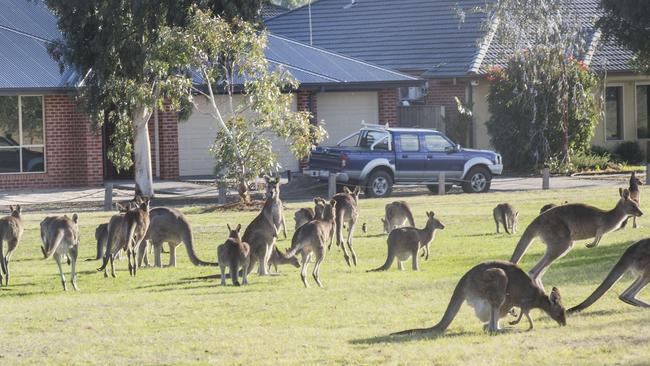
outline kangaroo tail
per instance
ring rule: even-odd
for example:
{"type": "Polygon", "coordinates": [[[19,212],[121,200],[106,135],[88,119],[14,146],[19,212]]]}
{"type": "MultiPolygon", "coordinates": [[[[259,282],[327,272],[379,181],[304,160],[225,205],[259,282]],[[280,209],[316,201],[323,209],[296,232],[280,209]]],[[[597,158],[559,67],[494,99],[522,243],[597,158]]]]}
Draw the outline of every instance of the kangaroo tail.
{"type": "Polygon", "coordinates": [[[385,262],[382,266],[379,267],[371,270],[366,271],[368,272],[374,272],[385,271],[389,269],[392,264],[394,260],[394,254],[390,248],[389,247],[387,258],[385,262]]]}
{"type": "Polygon", "coordinates": [[[594,303],[608,291],[623,275],[628,269],[631,263],[628,254],[629,249],[628,249],[610,271],[603,281],[594,291],[590,296],[581,303],[569,309],[567,313],[573,313],[581,311],[592,305],[594,303]]]}
{"type": "MultiPolygon", "coordinates": [[[[102,264],[97,270],[99,271],[103,271],[106,267],[109,261],[110,256],[114,255],[111,251],[113,245],[115,233],[115,230],[111,230],[111,226],[109,222],[109,224],[107,227],[108,235],[107,234],[106,246],[102,264]]],[[[118,224],[119,225],[122,223],[118,224]]]]}
{"type": "Polygon", "coordinates": [[[413,215],[410,209],[407,209],[405,213],[410,226],[413,227],[415,227],[415,223],[413,215]]]}
{"type": "Polygon", "coordinates": [[[502,220],[502,221],[504,225],[504,230],[505,230],[507,234],[511,234],[510,230],[509,229],[510,224],[508,219],[508,215],[506,214],[505,210],[501,210],[502,220]]]}
{"type": "Polygon", "coordinates": [[[511,263],[517,264],[521,259],[530,245],[537,235],[537,223],[535,219],[526,229],[522,235],[516,247],[510,260],[511,263]]]}
{"type": "Polygon", "coordinates": [[[445,331],[451,323],[457,314],[461,306],[465,299],[464,288],[465,290],[468,274],[465,274],[459,281],[453,293],[448,306],[441,320],[435,325],[429,328],[412,329],[390,334],[393,335],[410,335],[434,333],[441,333],[445,331]]]}
{"type": "Polygon", "coordinates": [[[55,252],[59,246],[63,239],[65,234],[62,230],[58,230],[54,239],[51,243],[50,247],[44,252],[44,259],[50,259],[55,252]]]}
{"type": "Polygon", "coordinates": [[[192,264],[196,266],[218,266],[218,262],[206,262],[199,259],[196,255],[194,250],[193,241],[193,237],[190,226],[187,226],[187,229],[184,231],[182,239],[186,249],[189,258],[192,264]]]}

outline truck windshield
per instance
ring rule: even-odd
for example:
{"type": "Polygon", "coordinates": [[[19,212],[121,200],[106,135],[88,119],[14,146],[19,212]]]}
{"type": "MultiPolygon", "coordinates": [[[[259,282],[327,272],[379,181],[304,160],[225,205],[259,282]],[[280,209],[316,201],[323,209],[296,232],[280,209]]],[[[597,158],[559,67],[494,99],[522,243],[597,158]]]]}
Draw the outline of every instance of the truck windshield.
{"type": "Polygon", "coordinates": [[[382,131],[367,130],[361,132],[358,146],[360,147],[369,149],[374,148],[374,150],[383,150],[387,151],[390,150],[390,136],[388,132],[382,131]]]}

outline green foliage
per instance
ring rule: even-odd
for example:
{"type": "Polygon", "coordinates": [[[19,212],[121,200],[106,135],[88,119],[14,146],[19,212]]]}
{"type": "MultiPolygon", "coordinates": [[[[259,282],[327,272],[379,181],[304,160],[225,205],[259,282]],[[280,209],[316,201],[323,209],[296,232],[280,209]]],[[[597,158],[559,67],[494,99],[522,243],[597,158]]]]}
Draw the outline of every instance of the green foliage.
{"type": "Polygon", "coordinates": [[[602,28],[604,38],[612,39],[630,49],[636,53],[631,66],[642,72],[650,72],[650,35],[650,2],[646,0],[601,0],[601,7],[604,13],[597,23],[598,27],[602,28]]]}
{"type": "Polygon", "coordinates": [[[630,164],[637,164],[645,161],[645,155],[639,146],[637,142],[631,141],[623,142],[617,146],[614,152],[617,157],[624,162],[630,164]]]}
{"type": "Polygon", "coordinates": [[[611,157],[612,154],[611,153],[607,147],[596,145],[592,145],[591,148],[591,154],[602,156],[606,156],[611,157]]]}
{"type": "Polygon", "coordinates": [[[446,134],[455,142],[464,145],[469,145],[469,133],[473,121],[472,104],[463,104],[461,100],[457,97],[454,97],[457,108],[457,113],[451,114],[452,117],[445,116],[446,134]]]}

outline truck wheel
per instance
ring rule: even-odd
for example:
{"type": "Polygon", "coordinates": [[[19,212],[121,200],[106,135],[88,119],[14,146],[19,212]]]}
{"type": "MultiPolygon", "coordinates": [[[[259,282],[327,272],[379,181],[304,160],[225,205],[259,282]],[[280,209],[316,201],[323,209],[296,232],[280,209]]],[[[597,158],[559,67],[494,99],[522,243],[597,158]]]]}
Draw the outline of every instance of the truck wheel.
{"type": "Polygon", "coordinates": [[[387,197],[391,194],[392,190],[393,182],[392,177],[386,171],[380,170],[375,172],[369,177],[367,181],[367,185],[365,189],[365,193],[367,197],[376,198],[380,198],[387,197]]]}
{"type": "Polygon", "coordinates": [[[466,176],[464,181],[462,185],[464,192],[469,193],[483,193],[489,191],[491,184],[492,175],[485,167],[477,166],[472,168],[466,176]]]}
{"type": "MultiPolygon", "coordinates": [[[[433,195],[434,194],[438,194],[438,184],[429,184],[431,185],[427,185],[427,187],[433,195]]],[[[450,184],[446,184],[445,187],[445,193],[447,193],[452,189],[453,185],[450,184]]]]}

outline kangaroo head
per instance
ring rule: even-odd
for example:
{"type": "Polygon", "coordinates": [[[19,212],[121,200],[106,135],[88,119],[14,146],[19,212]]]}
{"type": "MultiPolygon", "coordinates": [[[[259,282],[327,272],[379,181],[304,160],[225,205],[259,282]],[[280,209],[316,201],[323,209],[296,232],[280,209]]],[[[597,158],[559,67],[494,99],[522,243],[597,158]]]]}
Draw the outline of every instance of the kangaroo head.
{"type": "Polygon", "coordinates": [[[642,181],[637,178],[634,171],[631,173],[630,182],[629,180],[630,187],[641,185],[643,185],[642,181]]]}
{"type": "Polygon", "coordinates": [[[434,217],[435,213],[433,211],[430,211],[426,212],[428,218],[427,223],[427,227],[434,229],[443,229],[445,228],[444,224],[434,217]]]}
{"type": "Polygon", "coordinates": [[[630,199],[630,193],[628,189],[619,189],[619,193],[621,198],[617,204],[617,207],[620,207],[627,215],[639,217],[643,215],[643,213],[640,209],[638,205],[634,200],[630,199]]]}
{"type": "Polygon", "coordinates": [[[328,202],[330,203],[325,204],[323,210],[323,219],[328,220],[334,220],[336,216],[336,201],[333,199],[328,202]]]}
{"type": "Polygon", "coordinates": [[[231,228],[229,224],[227,224],[227,227],[229,231],[229,238],[234,238],[232,239],[240,240],[240,236],[241,224],[238,224],[236,228],[234,229],[231,228]]]}
{"type": "Polygon", "coordinates": [[[546,310],[547,314],[561,326],[566,326],[566,319],[565,308],[562,303],[562,299],[558,288],[553,287],[551,292],[548,297],[548,299],[550,306],[546,310]]]}
{"type": "Polygon", "coordinates": [[[21,214],[21,206],[19,205],[14,206],[10,205],[9,207],[11,215],[11,216],[19,218],[21,214]]]}
{"type": "Polygon", "coordinates": [[[320,197],[316,197],[315,199],[314,197],[315,208],[314,206],[315,219],[322,219],[323,217],[326,204],[326,200],[320,197]]]}
{"type": "Polygon", "coordinates": [[[343,189],[344,193],[345,193],[351,196],[356,201],[354,202],[358,202],[358,198],[360,193],[360,186],[356,186],[354,190],[350,190],[347,186],[344,186],[343,189]]]}
{"type": "Polygon", "coordinates": [[[389,233],[390,229],[390,225],[388,221],[384,218],[380,218],[381,222],[382,221],[384,229],[384,233],[389,233]]]}
{"type": "Polygon", "coordinates": [[[271,198],[275,199],[279,196],[280,188],[280,180],[278,176],[272,177],[267,176],[269,175],[264,175],[264,179],[266,183],[266,187],[267,189],[266,194],[267,198],[271,198]]]}

